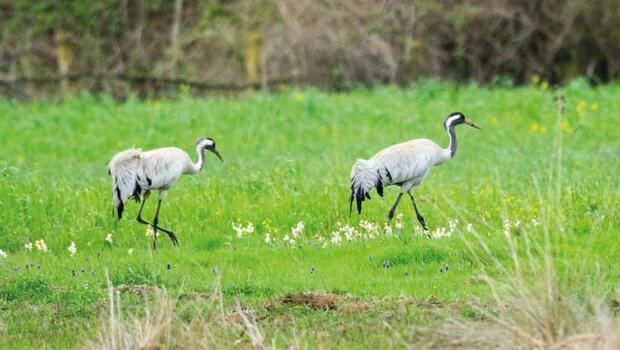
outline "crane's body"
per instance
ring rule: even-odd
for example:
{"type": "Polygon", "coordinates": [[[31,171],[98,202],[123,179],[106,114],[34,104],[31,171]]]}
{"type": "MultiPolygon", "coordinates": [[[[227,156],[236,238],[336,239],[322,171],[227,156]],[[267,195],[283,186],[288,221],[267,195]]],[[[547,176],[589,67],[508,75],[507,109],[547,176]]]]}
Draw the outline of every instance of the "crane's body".
{"type": "Polygon", "coordinates": [[[454,127],[459,124],[466,124],[479,129],[474,123],[468,120],[460,112],[454,112],[449,115],[444,122],[444,126],[448,132],[450,139],[450,146],[445,149],[429,139],[416,139],[390,146],[378,152],[368,160],[358,159],[352,169],[351,176],[351,185],[350,208],[352,210],[353,201],[356,201],[358,211],[361,215],[362,202],[370,198],[370,190],[375,187],[379,195],[383,196],[383,188],[391,185],[400,186],[401,191],[388,215],[387,221],[388,225],[391,220],[403,194],[407,192],[413,203],[418,220],[424,229],[427,230],[424,219],[418,210],[411,192],[412,188],[421,184],[433,166],[444,163],[449,160],[455,155],[457,148],[457,142],[454,127]]]}
{"type": "Polygon", "coordinates": [[[194,164],[187,153],[183,150],[175,147],[165,147],[143,152],[141,156],[140,166],[138,170],[138,182],[141,188],[148,190],[167,190],[176,183],[176,182],[183,174],[195,174],[201,170],[200,164],[194,164]]]}
{"type": "Polygon", "coordinates": [[[204,166],[204,151],[208,150],[222,159],[215,147],[215,140],[208,138],[200,138],[196,143],[196,150],[198,154],[198,160],[195,164],[184,150],[174,147],[159,148],[147,151],[133,148],[120,152],[114,156],[108,165],[108,173],[112,176],[113,184],[113,199],[119,220],[121,219],[126,201],[132,197],[141,204],[137,219],[139,223],[152,225],[154,234],[154,248],[156,243],[157,229],[166,232],[172,240],[173,244],[178,245],[178,240],[172,231],[158,226],[159,212],[162,200],[167,196],[168,191],[178,180],[183,174],[194,174],[202,170],[204,166]],[[152,190],[160,191],[155,217],[152,224],[142,219],[141,215],[144,205],[152,190]]]}

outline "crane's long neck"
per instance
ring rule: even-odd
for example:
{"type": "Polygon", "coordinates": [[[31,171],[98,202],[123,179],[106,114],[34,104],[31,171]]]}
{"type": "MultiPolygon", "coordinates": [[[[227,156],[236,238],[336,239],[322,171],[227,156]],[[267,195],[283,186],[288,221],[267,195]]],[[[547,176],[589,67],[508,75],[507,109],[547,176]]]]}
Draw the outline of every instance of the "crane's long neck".
{"type": "Polygon", "coordinates": [[[456,154],[457,148],[457,139],[455,131],[455,127],[454,125],[450,125],[447,129],[448,134],[449,136],[450,142],[449,146],[447,150],[449,153],[451,159],[456,154]]]}
{"type": "Polygon", "coordinates": [[[192,169],[191,173],[196,173],[202,170],[203,170],[205,157],[204,158],[205,148],[200,146],[201,145],[196,145],[196,150],[198,154],[198,160],[197,162],[192,164],[192,169]]]}

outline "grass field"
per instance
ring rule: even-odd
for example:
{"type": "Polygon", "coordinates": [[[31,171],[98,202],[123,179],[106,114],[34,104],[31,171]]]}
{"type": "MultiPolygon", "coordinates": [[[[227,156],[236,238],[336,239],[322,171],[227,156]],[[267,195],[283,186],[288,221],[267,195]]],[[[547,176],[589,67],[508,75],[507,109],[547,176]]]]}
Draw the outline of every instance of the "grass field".
{"type": "MultiPolygon", "coordinates": [[[[110,303],[106,275],[120,291],[122,313],[136,322],[148,319],[143,305],[169,305],[176,324],[188,324],[194,331],[183,333],[216,347],[272,346],[369,348],[404,347],[420,340],[426,328],[450,318],[478,319],[482,317],[473,304],[489,305],[495,296],[480,274],[501,280],[506,273],[492,258],[508,266],[515,261],[511,246],[521,253],[536,252],[528,261],[543,261],[545,254],[551,255],[559,284],[578,300],[585,300],[594,289],[608,304],[619,298],[620,272],[619,214],[620,126],[620,85],[592,87],[578,80],[561,89],[566,98],[565,114],[559,118],[552,92],[543,86],[487,88],[423,81],[406,90],[388,87],[339,93],[295,89],[274,94],[253,93],[241,96],[116,102],[108,97],[78,96],[55,102],[14,102],[0,99],[0,249],[8,255],[0,258],[0,340],[2,348],[52,348],[79,347],[105,337],[110,303]],[[384,199],[374,194],[361,216],[348,214],[349,172],[356,158],[367,158],[386,145],[423,136],[447,147],[448,139],[442,124],[444,116],[457,109],[479,124],[484,130],[458,127],[459,149],[455,159],[433,170],[416,192],[418,204],[433,234],[433,239],[420,235],[410,201],[401,202],[402,224],[386,235],[382,224],[398,190],[389,187],[384,199]],[[225,162],[208,155],[204,173],[183,177],[165,200],[159,223],[176,231],[181,245],[175,249],[165,235],[158,240],[159,249],[153,253],[145,227],[134,220],[139,205],[130,202],[124,220],[117,222],[111,208],[111,184],[104,167],[113,153],[136,145],[145,149],[173,145],[186,149],[195,160],[194,142],[198,136],[214,137],[225,162]],[[210,326],[208,331],[198,331],[197,319],[210,326]],[[44,240],[48,252],[37,249],[38,240],[44,240]],[[68,248],[73,241],[77,250],[73,257],[68,248]],[[285,242],[285,234],[296,242],[285,242]]],[[[155,200],[146,205],[145,218],[152,219],[155,200]]],[[[536,268],[532,267],[524,278],[537,280],[536,268]]],[[[172,338],[183,336],[177,327],[172,338]]]]}

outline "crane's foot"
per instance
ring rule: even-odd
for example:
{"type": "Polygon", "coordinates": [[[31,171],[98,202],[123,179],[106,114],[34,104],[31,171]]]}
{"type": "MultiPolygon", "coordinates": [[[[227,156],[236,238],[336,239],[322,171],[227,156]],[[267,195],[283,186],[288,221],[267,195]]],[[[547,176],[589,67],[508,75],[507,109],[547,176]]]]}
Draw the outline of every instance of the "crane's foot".
{"type": "Polygon", "coordinates": [[[176,236],[172,231],[158,226],[154,226],[157,230],[165,232],[168,235],[172,242],[174,246],[179,246],[179,242],[176,236]]]}
{"type": "Polygon", "coordinates": [[[172,231],[168,231],[167,233],[173,244],[173,245],[178,247],[179,245],[179,244],[178,240],[176,236],[172,231]]]}
{"type": "Polygon", "coordinates": [[[424,218],[420,215],[416,217],[417,218],[420,224],[425,232],[426,233],[428,233],[429,230],[425,222],[424,218]]]}

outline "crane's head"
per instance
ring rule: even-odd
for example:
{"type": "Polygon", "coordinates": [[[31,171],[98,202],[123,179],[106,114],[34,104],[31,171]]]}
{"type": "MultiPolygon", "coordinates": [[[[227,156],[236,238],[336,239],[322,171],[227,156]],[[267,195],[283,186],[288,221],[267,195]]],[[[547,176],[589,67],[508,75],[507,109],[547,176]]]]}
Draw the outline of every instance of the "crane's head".
{"type": "Polygon", "coordinates": [[[198,148],[207,150],[213,153],[214,154],[223,162],[223,160],[220,154],[216,148],[216,145],[215,140],[209,137],[201,137],[197,140],[196,144],[198,148]]]}
{"type": "Polygon", "coordinates": [[[477,129],[482,129],[472,121],[465,117],[465,115],[460,112],[451,112],[446,118],[444,122],[444,127],[447,129],[454,126],[461,124],[465,124],[477,129]]]}

